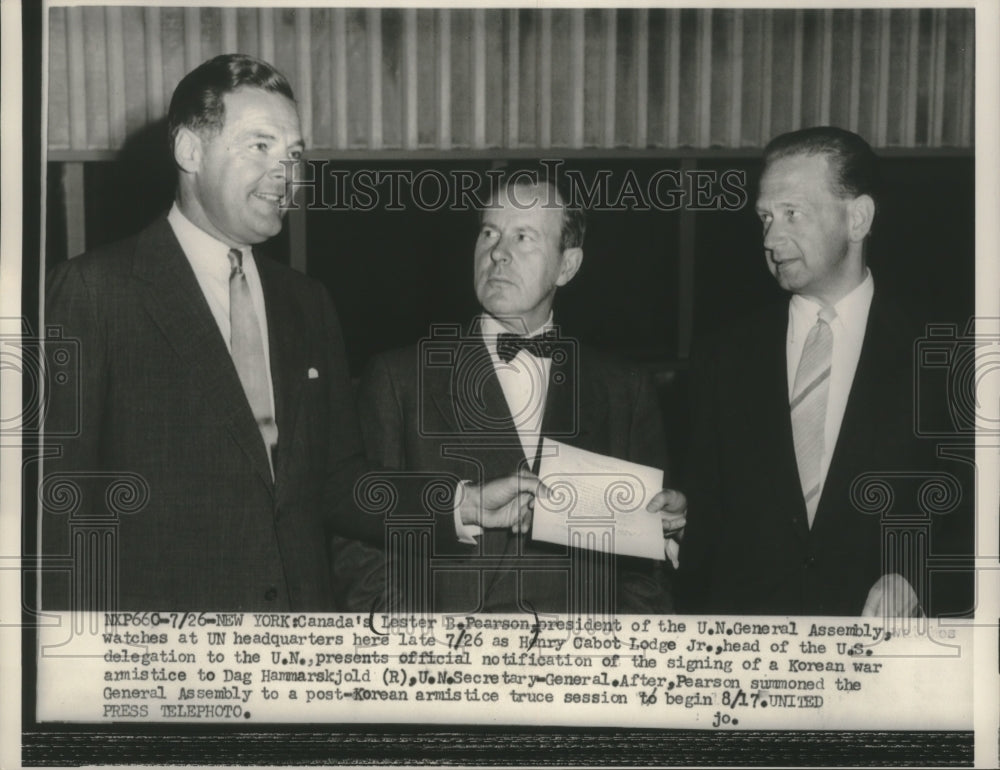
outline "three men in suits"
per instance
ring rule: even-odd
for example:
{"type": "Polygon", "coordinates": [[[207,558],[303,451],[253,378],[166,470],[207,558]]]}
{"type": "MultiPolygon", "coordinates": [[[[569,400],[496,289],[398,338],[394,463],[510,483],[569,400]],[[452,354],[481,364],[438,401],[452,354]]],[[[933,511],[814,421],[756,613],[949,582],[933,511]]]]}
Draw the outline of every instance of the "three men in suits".
{"type": "MultiPolygon", "coordinates": [[[[666,449],[660,413],[650,381],[639,370],[564,337],[553,322],[552,307],[557,290],[575,277],[583,258],[584,215],[551,181],[522,171],[511,174],[482,213],[474,260],[475,292],[484,312],[467,327],[440,327],[418,345],[381,355],[371,362],[358,394],[366,445],[375,462],[402,472],[440,472],[481,483],[520,470],[537,470],[543,436],[587,450],[659,468],[666,466],[666,449]]],[[[424,544],[413,551],[390,553],[390,569],[410,567],[408,585],[420,584],[425,592],[398,600],[405,608],[445,612],[668,612],[674,606],[662,563],[533,541],[527,521],[513,528],[480,526],[456,509],[454,516],[438,516],[410,537],[424,544]]],[[[661,512],[668,533],[683,526],[685,497],[669,490],[660,490],[646,509],[661,512]]]]}
{"type": "Polygon", "coordinates": [[[913,331],[879,288],[867,266],[865,247],[876,214],[876,157],[866,142],[849,131],[821,126],[778,136],[767,146],[756,209],[762,224],[767,267],[791,299],[718,336],[693,363],[693,480],[688,490],[691,514],[680,555],[683,612],[853,615],[882,613],[908,615],[919,611],[912,569],[896,565],[887,546],[893,522],[863,505],[865,473],[919,470],[923,461],[913,430],[913,331]]]}
{"type": "MultiPolygon", "coordinates": [[[[79,343],[80,400],[53,398],[47,425],[79,424],[74,437],[49,441],[42,493],[43,606],[48,609],[98,609],[331,611],[340,605],[331,581],[328,544],[332,532],[383,543],[384,521],[360,512],[352,490],[367,469],[338,319],[324,286],[261,255],[252,247],[279,233],[293,182],[287,171],[301,159],[304,146],[293,93],[286,79],[268,64],[243,55],[223,55],[206,62],[183,78],[173,94],[168,115],[171,147],[178,172],[176,201],[168,214],[134,237],[67,261],[50,275],[46,305],[47,323],[79,343]]],[[[506,479],[470,499],[503,507],[520,492],[517,480],[506,479]]]]}

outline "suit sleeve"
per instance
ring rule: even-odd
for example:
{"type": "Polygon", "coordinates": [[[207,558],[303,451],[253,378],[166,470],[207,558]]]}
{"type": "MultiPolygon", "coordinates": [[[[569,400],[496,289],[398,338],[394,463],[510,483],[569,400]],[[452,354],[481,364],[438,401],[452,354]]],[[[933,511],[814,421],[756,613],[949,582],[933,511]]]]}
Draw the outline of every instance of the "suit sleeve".
{"type": "Polygon", "coordinates": [[[454,494],[460,480],[456,475],[421,473],[421,467],[412,467],[407,455],[406,442],[408,420],[413,418],[405,414],[405,399],[400,392],[400,382],[406,375],[395,376],[387,356],[377,356],[369,364],[361,380],[358,393],[358,404],[367,456],[373,465],[384,469],[399,494],[400,505],[410,505],[408,513],[416,511],[434,522],[434,548],[437,553],[462,554],[472,552],[477,546],[460,542],[455,531],[453,516],[449,515],[455,504],[454,494]],[[434,489],[438,493],[429,497],[422,493],[434,489]],[[419,490],[422,497],[415,498],[419,490]],[[412,471],[413,479],[407,476],[412,471]],[[422,492],[415,486],[420,484],[422,492]]]}
{"type": "Polygon", "coordinates": [[[338,610],[353,612],[387,611],[392,603],[387,588],[385,550],[385,519],[379,512],[365,509],[356,491],[358,482],[368,473],[370,465],[366,460],[340,325],[334,308],[325,288],[319,287],[326,347],[331,359],[330,371],[336,374],[329,384],[330,419],[329,434],[329,469],[325,489],[325,507],[331,514],[328,548],[330,556],[330,576],[338,610]]]}
{"type": "MultiPolygon", "coordinates": [[[[617,612],[628,614],[667,614],[674,611],[672,566],[668,563],[633,557],[618,557],[618,579],[616,589],[617,612]]],[[[670,473],[668,465],[663,419],[655,388],[650,377],[643,372],[632,378],[632,405],[628,430],[627,460],[664,469],[664,487],[670,487],[670,473]]]]}
{"type": "Polygon", "coordinates": [[[326,349],[330,358],[330,370],[332,374],[328,381],[329,421],[329,452],[325,490],[326,509],[331,513],[331,530],[337,534],[379,545],[384,542],[384,522],[382,516],[367,512],[358,503],[355,493],[355,485],[369,470],[354,401],[345,348],[338,317],[324,286],[319,289],[326,349]]]}
{"type": "Polygon", "coordinates": [[[334,513],[333,532],[377,545],[384,545],[386,517],[397,513],[406,514],[432,506],[435,511],[448,509],[453,503],[456,480],[446,474],[420,475],[398,472],[411,470],[403,465],[398,403],[393,404],[386,382],[370,383],[367,377],[360,390],[360,420],[350,381],[343,342],[333,306],[323,289],[323,301],[329,349],[333,358],[331,370],[339,374],[330,385],[331,420],[329,473],[327,483],[327,500],[334,513]],[[389,500],[393,503],[387,508],[382,504],[389,500]],[[372,444],[367,450],[365,438],[372,444]]]}
{"type": "Polygon", "coordinates": [[[371,361],[362,377],[358,393],[358,407],[366,451],[369,460],[378,466],[394,470],[405,470],[405,459],[403,447],[403,419],[401,403],[384,357],[378,356],[371,361]]]}
{"type": "Polygon", "coordinates": [[[45,354],[47,361],[58,371],[49,378],[43,428],[44,454],[41,494],[42,540],[38,549],[43,558],[42,592],[43,606],[48,609],[69,609],[72,589],[70,578],[70,526],[73,519],[105,515],[102,490],[96,473],[102,470],[101,452],[106,382],[106,343],[99,314],[100,305],[94,285],[87,282],[79,262],[72,259],[52,272],[47,283],[45,354]],[[55,380],[59,374],[67,374],[69,379],[61,384],[55,380]]]}
{"type": "Polygon", "coordinates": [[[638,378],[630,428],[629,461],[664,469],[664,487],[669,487],[670,473],[666,449],[667,445],[664,430],[663,417],[652,380],[648,375],[642,374],[638,378]]]}

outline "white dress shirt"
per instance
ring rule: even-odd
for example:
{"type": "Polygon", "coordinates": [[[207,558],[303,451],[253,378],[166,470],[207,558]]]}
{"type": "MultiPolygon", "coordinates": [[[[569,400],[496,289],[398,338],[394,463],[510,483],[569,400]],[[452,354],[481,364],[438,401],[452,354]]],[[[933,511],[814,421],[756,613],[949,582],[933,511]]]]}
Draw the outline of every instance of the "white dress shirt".
{"type": "MultiPolygon", "coordinates": [[[[835,304],[836,318],[830,323],[833,339],[831,366],[824,433],[824,446],[820,466],[820,495],[825,482],[838,437],[861,351],[874,290],[874,284],[871,272],[867,271],[863,282],[835,304]]],[[[788,391],[792,392],[796,373],[808,333],[816,323],[822,305],[811,298],[795,295],[790,300],[786,347],[788,391]]]]}
{"type": "MultiPolygon", "coordinates": [[[[538,358],[522,348],[510,362],[504,362],[497,353],[497,336],[508,331],[500,322],[491,316],[485,314],[481,319],[480,328],[484,342],[490,354],[493,365],[525,454],[529,468],[533,466],[540,440],[545,401],[551,367],[551,358],[538,358]]],[[[542,335],[552,327],[552,313],[541,327],[522,336],[533,337],[542,335]]]]}
{"type": "MultiPolygon", "coordinates": [[[[232,268],[228,256],[231,247],[215,238],[191,222],[180,210],[175,201],[167,218],[182,249],[192,268],[227,348],[231,352],[230,296],[229,281],[232,268]]],[[[268,390],[272,415],[275,408],[269,356],[269,346],[265,302],[259,274],[250,247],[241,248],[243,256],[243,268],[258,321],[264,348],[265,364],[268,375],[268,390]]]]}
{"type": "MultiPolygon", "coordinates": [[[[527,461],[528,469],[533,466],[540,442],[546,395],[551,367],[551,358],[537,358],[526,350],[520,350],[516,356],[508,362],[504,362],[497,353],[497,336],[510,331],[488,313],[480,317],[480,331],[490,356],[527,461]]],[[[458,512],[460,498],[456,495],[455,517],[456,533],[462,542],[475,543],[474,537],[482,534],[482,527],[462,524],[458,512]]],[[[528,337],[540,336],[552,327],[552,313],[542,326],[522,336],[528,337]]]]}

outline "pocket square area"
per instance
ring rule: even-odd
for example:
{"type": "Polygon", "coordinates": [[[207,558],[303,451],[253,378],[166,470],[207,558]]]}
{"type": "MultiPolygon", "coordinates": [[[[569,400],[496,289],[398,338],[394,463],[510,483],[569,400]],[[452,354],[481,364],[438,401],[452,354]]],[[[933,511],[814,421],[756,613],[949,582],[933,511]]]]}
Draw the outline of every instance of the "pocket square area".
{"type": "Polygon", "coordinates": [[[319,374],[316,368],[310,367],[308,370],[308,379],[318,379],[319,374]]]}

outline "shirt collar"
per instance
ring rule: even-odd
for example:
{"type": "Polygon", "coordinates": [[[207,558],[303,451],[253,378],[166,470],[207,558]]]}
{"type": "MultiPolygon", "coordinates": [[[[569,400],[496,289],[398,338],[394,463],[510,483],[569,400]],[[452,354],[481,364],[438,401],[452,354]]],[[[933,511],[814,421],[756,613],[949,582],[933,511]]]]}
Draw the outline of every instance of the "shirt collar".
{"type": "MultiPolygon", "coordinates": [[[[862,282],[833,306],[837,316],[832,325],[839,326],[850,335],[863,334],[874,291],[874,282],[871,272],[866,267],[866,275],[862,282]]],[[[798,334],[805,335],[816,322],[822,304],[813,299],[796,294],[792,296],[789,308],[790,321],[789,326],[789,341],[793,342],[798,334]]]]}
{"type": "MultiPolygon", "coordinates": [[[[188,219],[174,201],[167,218],[181,247],[195,271],[208,274],[215,278],[228,280],[231,270],[228,254],[231,247],[200,228],[188,219]]],[[[244,266],[252,257],[252,251],[248,246],[241,249],[244,266]]]]}
{"type": "MultiPolygon", "coordinates": [[[[483,313],[479,318],[479,327],[483,338],[492,355],[496,356],[496,342],[498,334],[507,333],[511,333],[501,322],[491,315],[487,313],[483,313]]],[[[542,326],[523,336],[530,337],[537,336],[543,334],[553,327],[553,313],[550,311],[548,318],[542,326]]]]}

